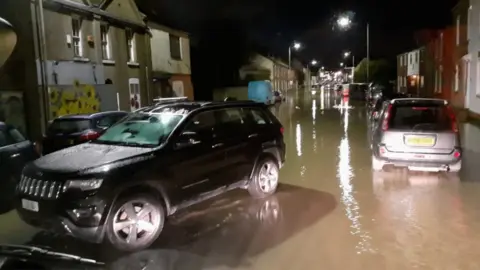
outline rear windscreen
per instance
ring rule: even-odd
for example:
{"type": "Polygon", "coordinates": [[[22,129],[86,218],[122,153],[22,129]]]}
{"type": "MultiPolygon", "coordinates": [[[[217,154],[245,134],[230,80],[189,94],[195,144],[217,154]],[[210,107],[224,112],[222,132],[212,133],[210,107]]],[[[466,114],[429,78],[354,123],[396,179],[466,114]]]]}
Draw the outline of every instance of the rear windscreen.
{"type": "Polygon", "coordinates": [[[389,124],[389,128],[394,129],[417,131],[440,131],[451,130],[452,125],[448,112],[447,107],[444,105],[429,104],[403,105],[398,104],[392,107],[389,124]]]}
{"type": "Polygon", "coordinates": [[[86,130],[91,128],[91,120],[89,119],[57,119],[52,122],[48,129],[48,133],[51,134],[58,134],[60,133],[65,134],[78,133],[86,130]]]}

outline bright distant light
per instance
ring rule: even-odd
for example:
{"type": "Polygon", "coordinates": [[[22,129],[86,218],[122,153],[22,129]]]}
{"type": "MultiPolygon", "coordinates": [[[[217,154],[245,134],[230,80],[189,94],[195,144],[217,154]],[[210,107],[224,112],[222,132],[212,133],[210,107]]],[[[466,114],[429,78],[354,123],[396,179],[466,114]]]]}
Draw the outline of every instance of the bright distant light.
{"type": "Polygon", "coordinates": [[[311,63],[312,65],[316,65],[317,63],[317,61],[316,60],[312,60],[311,63]]]}
{"type": "Polygon", "coordinates": [[[345,52],[344,55],[344,57],[349,57],[350,56],[350,52],[345,52]]]}
{"type": "Polygon", "coordinates": [[[293,45],[293,48],[297,50],[301,48],[301,44],[297,42],[296,41],[293,45]]]}
{"type": "Polygon", "coordinates": [[[343,67],[344,65],[344,63],[340,63],[340,66],[343,67]]]}
{"type": "Polygon", "coordinates": [[[350,18],[349,18],[345,16],[338,18],[337,23],[340,27],[345,28],[349,26],[350,26],[351,22],[350,18]]]}

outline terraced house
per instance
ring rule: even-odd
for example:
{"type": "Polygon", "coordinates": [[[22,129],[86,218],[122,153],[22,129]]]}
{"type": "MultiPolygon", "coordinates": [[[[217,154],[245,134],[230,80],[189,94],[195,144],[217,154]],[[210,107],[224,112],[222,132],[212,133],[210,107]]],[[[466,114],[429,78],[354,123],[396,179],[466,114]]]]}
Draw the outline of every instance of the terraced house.
{"type": "Polygon", "coordinates": [[[143,16],[137,8],[133,0],[3,0],[0,15],[12,24],[18,37],[16,47],[11,57],[6,63],[0,75],[0,102],[10,102],[8,106],[0,106],[16,113],[6,112],[2,113],[7,121],[13,122],[18,126],[23,126],[25,131],[30,137],[37,138],[44,132],[47,121],[60,115],[113,110],[133,110],[149,102],[151,84],[148,78],[151,69],[150,52],[150,35],[143,16]],[[32,15],[26,18],[25,14],[32,15]]]}

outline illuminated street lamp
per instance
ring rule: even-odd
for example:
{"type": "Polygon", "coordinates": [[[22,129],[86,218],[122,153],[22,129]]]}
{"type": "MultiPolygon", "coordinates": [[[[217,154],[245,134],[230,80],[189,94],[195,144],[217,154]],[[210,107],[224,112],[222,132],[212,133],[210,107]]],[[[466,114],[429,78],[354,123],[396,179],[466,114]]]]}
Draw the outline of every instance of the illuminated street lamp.
{"type": "MultiPolygon", "coordinates": [[[[337,22],[338,27],[342,29],[349,29],[352,23],[351,16],[345,15],[341,15],[343,16],[338,17],[336,22],[337,22]]],[[[366,26],[366,39],[367,45],[366,43],[367,51],[367,81],[369,81],[369,73],[370,53],[370,36],[369,23],[367,23],[366,26]]]]}
{"type": "Polygon", "coordinates": [[[346,28],[350,27],[351,23],[351,19],[347,16],[342,16],[338,18],[337,21],[338,26],[342,28],[346,28]]]}
{"type": "Polygon", "coordinates": [[[344,65],[343,61],[342,63],[341,61],[340,66],[343,67],[344,65]]]}
{"type": "Polygon", "coordinates": [[[289,70],[291,67],[291,53],[292,47],[294,50],[298,50],[302,47],[301,43],[297,42],[294,42],[293,44],[289,46],[288,50],[289,58],[289,70]]]}
{"type": "Polygon", "coordinates": [[[345,58],[349,57],[351,53],[352,52],[345,52],[344,55],[345,58]]]}
{"type": "Polygon", "coordinates": [[[316,60],[312,60],[311,63],[312,66],[314,66],[318,63],[317,62],[316,60]]]}

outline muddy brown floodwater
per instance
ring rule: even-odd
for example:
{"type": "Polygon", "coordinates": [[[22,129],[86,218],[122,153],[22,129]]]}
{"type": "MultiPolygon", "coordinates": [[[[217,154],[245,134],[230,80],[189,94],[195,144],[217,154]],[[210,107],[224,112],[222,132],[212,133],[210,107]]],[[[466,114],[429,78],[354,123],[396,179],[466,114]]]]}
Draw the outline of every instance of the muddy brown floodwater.
{"type": "Polygon", "coordinates": [[[109,249],[83,243],[75,239],[56,237],[35,231],[18,221],[13,213],[4,214],[0,223],[0,237],[12,243],[31,236],[29,243],[51,246],[58,251],[69,252],[109,262],[111,269],[160,269],[164,270],[237,269],[282,270],[381,270],[434,269],[439,270],[480,269],[480,129],[471,125],[464,125],[462,131],[464,149],[464,168],[460,175],[408,173],[401,170],[371,174],[371,155],[367,142],[367,121],[365,108],[359,103],[347,102],[318,88],[317,91],[290,91],[284,104],[271,108],[285,126],[285,141],[287,145],[287,162],[281,173],[281,184],[277,194],[265,200],[254,200],[240,189],[182,211],[171,218],[160,238],[150,249],[132,254],[118,254],[109,249]]]}

